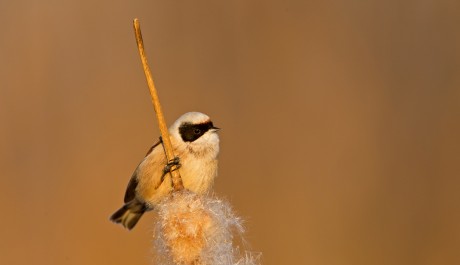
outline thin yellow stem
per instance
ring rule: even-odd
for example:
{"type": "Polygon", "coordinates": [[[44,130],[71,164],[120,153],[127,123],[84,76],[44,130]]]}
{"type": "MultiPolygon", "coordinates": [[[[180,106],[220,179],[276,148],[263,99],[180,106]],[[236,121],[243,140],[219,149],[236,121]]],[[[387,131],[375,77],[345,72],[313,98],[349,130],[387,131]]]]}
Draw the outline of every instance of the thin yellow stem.
{"type": "MultiPolygon", "coordinates": [[[[150,92],[154,109],[155,110],[161,135],[166,156],[168,162],[173,160],[174,158],[173,148],[171,143],[169,134],[164,117],[158,96],[147,60],[145,53],[139,20],[136,17],[133,22],[136,40],[140,57],[143,67],[147,82],[150,92]]],[[[177,166],[173,166],[170,172],[174,190],[180,190],[184,189],[181,177],[177,166]]]]}

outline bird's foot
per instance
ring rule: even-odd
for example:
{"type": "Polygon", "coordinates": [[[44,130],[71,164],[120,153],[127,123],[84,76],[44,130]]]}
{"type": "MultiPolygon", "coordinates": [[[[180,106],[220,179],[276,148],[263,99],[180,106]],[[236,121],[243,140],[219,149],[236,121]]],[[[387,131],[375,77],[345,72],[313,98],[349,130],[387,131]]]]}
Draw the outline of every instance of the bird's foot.
{"type": "Polygon", "coordinates": [[[175,170],[179,169],[181,166],[179,157],[175,157],[175,158],[169,161],[166,165],[163,170],[163,173],[161,177],[160,182],[156,185],[155,189],[156,189],[162,184],[167,173],[168,173],[175,170]],[[175,167],[175,168],[172,167],[176,166],[175,167]]]}
{"type": "Polygon", "coordinates": [[[163,176],[170,172],[173,167],[176,166],[173,170],[176,170],[180,168],[181,166],[180,162],[180,158],[179,157],[175,157],[167,163],[163,170],[163,176]]]}

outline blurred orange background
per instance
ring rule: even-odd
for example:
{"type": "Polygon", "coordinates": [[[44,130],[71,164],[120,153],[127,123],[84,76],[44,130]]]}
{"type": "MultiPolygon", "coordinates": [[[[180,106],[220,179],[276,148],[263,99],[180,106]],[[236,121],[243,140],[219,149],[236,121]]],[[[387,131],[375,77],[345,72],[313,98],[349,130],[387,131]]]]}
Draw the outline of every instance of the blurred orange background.
{"type": "Polygon", "coordinates": [[[246,220],[248,248],[263,253],[263,264],[396,265],[460,264],[460,1],[343,1],[275,0],[115,1],[24,1],[0,1],[1,40],[0,45],[0,154],[1,181],[0,264],[153,264],[152,233],[155,214],[149,213],[131,233],[107,219],[121,205],[126,185],[133,170],[159,135],[148,90],[137,52],[132,25],[132,18],[140,18],[147,52],[168,124],[185,112],[200,111],[210,115],[216,125],[222,128],[219,176],[215,186],[216,193],[231,202],[236,212],[246,220]]]}

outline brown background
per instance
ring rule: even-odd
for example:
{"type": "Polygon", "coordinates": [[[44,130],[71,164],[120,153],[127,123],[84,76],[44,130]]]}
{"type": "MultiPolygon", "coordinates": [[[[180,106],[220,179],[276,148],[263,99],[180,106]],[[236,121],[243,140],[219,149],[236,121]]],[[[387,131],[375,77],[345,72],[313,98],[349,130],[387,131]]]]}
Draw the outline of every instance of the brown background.
{"type": "Polygon", "coordinates": [[[431,0],[417,1],[198,0],[100,1],[0,1],[0,185],[0,264],[152,264],[152,226],[154,214],[147,215],[133,231],[129,232],[109,222],[108,216],[121,205],[124,190],[132,171],[159,134],[133,37],[132,18],[140,17],[147,51],[169,125],[184,112],[196,110],[209,114],[221,130],[220,172],[215,189],[220,196],[228,199],[247,224],[247,239],[252,250],[263,252],[263,263],[269,265],[282,264],[349,265],[364,264],[460,264],[460,2],[431,0]]]}

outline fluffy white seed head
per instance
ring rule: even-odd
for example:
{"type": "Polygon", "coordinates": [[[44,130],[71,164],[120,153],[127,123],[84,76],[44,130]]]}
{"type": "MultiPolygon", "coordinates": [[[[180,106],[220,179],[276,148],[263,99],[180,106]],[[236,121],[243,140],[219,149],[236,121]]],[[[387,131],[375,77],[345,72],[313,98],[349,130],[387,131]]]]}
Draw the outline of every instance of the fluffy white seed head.
{"type": "Polygon", "coordinates": [[[157,264],[168,265],[187,265],[191,264],[198,265],[254,265],[259,264],[259,258],[260,254],[255,255],[248,252],[241,253],[238,247],[235,246],[234,241],[235,236],[241,237],[244,230],[241,219],[234,214],[229,204],[216,198],[205,195],[197,195],[189,191],[174,192],[171,196],[161,202],[157,207],[159,213],[159,217],[155,226],[155,242],[157,254],[157,264]]]}

